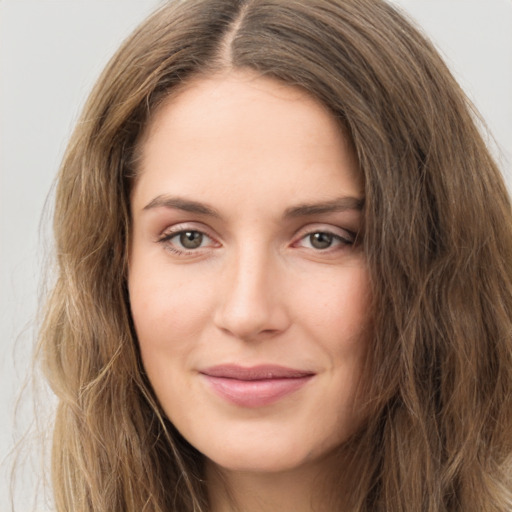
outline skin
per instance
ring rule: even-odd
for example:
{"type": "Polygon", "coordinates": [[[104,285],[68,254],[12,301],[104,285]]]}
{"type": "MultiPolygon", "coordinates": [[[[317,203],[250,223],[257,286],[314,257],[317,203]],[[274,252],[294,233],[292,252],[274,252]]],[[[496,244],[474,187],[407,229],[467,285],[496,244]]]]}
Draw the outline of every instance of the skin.
{"type": "Polygon", "coordinates": [[[133,226],[128,279],[132,312],[145,370],[164,411],[186,439],[205,455],[212,511],[232,511],[223,488],[227,487],[242,510],[324,510],[320,502],[313,506],[313,490],[319,478],[332,470],[334,452],[361,423],[358,392],[368,338],[369,279],[364,255],[355,234],[361,237],[362,217],[356,201],[363,199],[363,185],[354,156],[334,117],[323,106],[300,89],[245,72],[232,72],[205,79],[196,79],[160,107],[144,134],[139,174],[132,195],[133,226]],[[263,364],[277,364],[314,373],[304,386],[268,405],[252,407],[239,406],[216,394],[201,372],[204,368],[229,363],[247,367],[263,364]],[[296,207],[327,203],[326,211],[296,207]],[[195,248],[183,248],[191,239],[199,245],[195,248]],[[193,208],[185,201],[194,201],[204,209],[193,208]]]}

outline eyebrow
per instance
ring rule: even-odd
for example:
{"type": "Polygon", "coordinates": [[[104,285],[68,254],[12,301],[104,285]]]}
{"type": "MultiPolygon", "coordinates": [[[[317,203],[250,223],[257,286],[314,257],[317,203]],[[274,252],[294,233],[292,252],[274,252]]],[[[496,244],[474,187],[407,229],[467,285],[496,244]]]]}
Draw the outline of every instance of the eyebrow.
{"type": "Polygon", "coordinates": [[[349,210],[362,211],[364,204],[364,199],[360,198],[345,196],[347,197],[341,197],[330,201],[317,203],[303,204],[289,208],[285,211],[284,218],[294,218],[298,217],[322,214],[337,212],[341,212],[349,210]]]}
{"type": "MultiPolygon", "coordinates": [[[[330,201],[315,203],[306,203],[291,207],[286,209],[283,218],[293,218],[351,210],[361,211],[364,204],[364,199],[360,198],[345,196],[330,201]]],[[[147,210],[164,207],[217,218],[221,217],[220,213],[215,209],[203,203],[175,196],[159,195],[149,202],[142,210],[147,210]]]]}
{"type": "Polygon", "coordinates": [[[219,212],[213,208],[202,203],[178,197],[162,195],[159,195],[149,202],[143,209],[148,210],[162,207],[176,209],[184,211],[213,217],[220,218],[219,212]]]}

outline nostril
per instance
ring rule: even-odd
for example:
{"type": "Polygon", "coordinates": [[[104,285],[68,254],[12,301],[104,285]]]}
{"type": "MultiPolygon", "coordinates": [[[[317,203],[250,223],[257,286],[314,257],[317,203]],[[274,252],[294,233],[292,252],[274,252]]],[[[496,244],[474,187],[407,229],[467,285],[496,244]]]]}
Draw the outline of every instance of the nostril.
{"type": "Polygon", "coordinates": [[[240,250],[232,253],[231,265],[224,268],[224,278],[217,292],[218,301],[214,317],[214,321],[217,327],[237,338],[249,340],[272,337],[286,329],[288,325],[287,304],[286,296],[281,293],[282,283],[277,279],[273,261],[266,247],[252,237],[246,244],[240,244],[240,250]]]}
{"type": "Polygon", "coordinates": [[[287,328],[287,322],[283,307],[270,307],[262,302],[257,306],[252,306],[244,305],[241,301],[231,305],[227,303],[220,307],[215,317],[215,323],[220,329],[234,337],[241,339],[248,340],[268,338],[278,334],[287,328]]]}

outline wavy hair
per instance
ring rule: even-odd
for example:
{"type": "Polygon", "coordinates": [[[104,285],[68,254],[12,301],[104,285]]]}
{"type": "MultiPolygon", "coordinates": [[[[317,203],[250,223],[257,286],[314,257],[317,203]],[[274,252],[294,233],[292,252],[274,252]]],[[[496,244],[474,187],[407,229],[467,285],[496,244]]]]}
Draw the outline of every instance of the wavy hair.
{"type": "Polygon", "coordinates": [[[470,104],[431,44],[397,10],[381,0],[188,0],[168,2],[147,19],[126,41],[111,60],[91,94],[69,144],[59,173],[54,221],[57,278],[46,304],[38,354],[58,402],[53,440],[52,477],[57,511],[203,512],[208,510],[201,455],[180,436],[163,414],[143,370],[131,317],[126,281],[127,255],[130,233],[130,192],[137,168],[137,144],[151,116],[165,98],[192,79],[231,69],[249,69],[303,89],[327,106],[351,139],[365,180],[364,245],[373,293],[371,349],[366,364],[366,423],[343,447],[345,471],[333,478],[352,478],[347,499],[351,509],[363,512],[427,512],[470,511],[503,512],[511,510],[512,393],[512,213],[504,182],[478,131],[470,104]]]}

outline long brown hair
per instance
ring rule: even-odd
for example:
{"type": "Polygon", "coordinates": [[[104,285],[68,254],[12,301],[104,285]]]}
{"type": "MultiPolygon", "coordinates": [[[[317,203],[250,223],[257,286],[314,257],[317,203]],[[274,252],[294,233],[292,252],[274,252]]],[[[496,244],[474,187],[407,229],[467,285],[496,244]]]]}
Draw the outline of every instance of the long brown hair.
{"type": "Polygon", "coordinates": [[[353,480],[347,499],[351,510],[372,512],[511,511],[512,392],[512,214],[504,183],[475,125],[471,107],[432,45],[396,10],[381,0],[189,0],[168,2],[138,28],[114,56],[90,96],[68,148],[59,174],[54,222],[58,277],[46,307],[39,352],[47,377],[59,401],[55,424],[52,467],[56,506],[58,511],[208,511],[200,454],[177,433],[165,417],[143,372],[131,318],[126,284],[127,250],[130,233],[129,194],[136,170],[137,143],[151,115],[166,96],[195,77],[229,69],[249,69],[300,87],[325,104],[352,140],[365,181],[364,244],[372,285],[372,344],[367,364],[366,423],[342,449],[353,480]]]}

